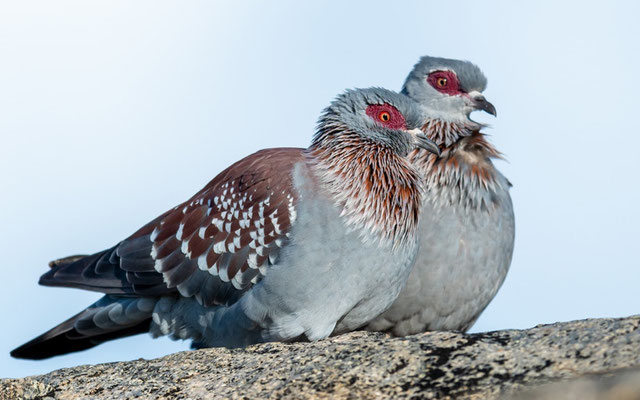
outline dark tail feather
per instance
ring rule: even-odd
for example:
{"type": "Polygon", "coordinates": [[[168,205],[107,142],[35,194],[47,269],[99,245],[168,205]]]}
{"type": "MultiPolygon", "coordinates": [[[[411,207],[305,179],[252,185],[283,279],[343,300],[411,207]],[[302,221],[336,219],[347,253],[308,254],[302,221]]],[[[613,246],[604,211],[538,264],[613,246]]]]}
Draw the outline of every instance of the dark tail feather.
{"type": "Polygon", "coordinates": [[[17,358],[39,360],[74,352],[85,350],[98,345],[104,342],[148,332],[151,321],[151,318],[139,324],[122,330],[121,330],[91,337],[81,337],[73,328],[66,332],[61,332],[56,335],[52,332],[60,327],[57,327],[46,333],[26,343],[11,351],[11,356],[17,358]]]}
{"type": "MultiPolygon", "coordinates": [[[[114,298],[110,296],[105,296],[95,304],[39,336],[11,351],[11,357],[37,360],[84,350],[95,346],[107,341],[148,332],[151,324],[151,312],[147,310],[148,304],[143,307],[145,311],[139,309],[136,304],[142,299],[130,298],[114,298]],[[117,318],[118,322],[113,321],[109,315],[110,307],[116,304],[122,305],[123,312],[117,318]],[[126,308],[128,316],[124,313],[126,308]]],[[[153,301],[151,298],[145,301],[153,301]]]]}
{"type": "Polygon", "coordinates": [[[77,288],[113,294],[120,294],[129,293],[132,291],[126,279],[126,272],[118,268],[118,262],[116,258],[115,247],[87,256],[72,256],[53,261],[49,263],[50,269],[40,277],[39,284],[46,286],[57,286],[77,288]]]}

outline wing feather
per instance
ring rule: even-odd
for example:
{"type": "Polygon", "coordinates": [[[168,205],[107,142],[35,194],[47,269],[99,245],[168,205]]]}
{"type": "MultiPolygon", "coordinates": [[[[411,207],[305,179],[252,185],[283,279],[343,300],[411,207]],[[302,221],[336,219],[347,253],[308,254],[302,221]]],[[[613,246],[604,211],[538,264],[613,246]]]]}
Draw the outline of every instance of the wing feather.
{"type": "Polygon", "coordinates": [[[112,294],[158,295],[178,292],[184,296],[194,296],[204,305],[227,304],[236,300],[242,293],[260,280],[278,257],[278,250],[287,243],[287,235],[295,221],[295,206],[297,199],[291,173],[295,164],[303,160],[303,149],[282,148],[264,150],[247,157],[222,172],[193,197],[158,217],[113,248],[88,256],[75,256],[53,262],[52,269],[41,278],[41,283],[45,285],[77,287],[112,294]]]}

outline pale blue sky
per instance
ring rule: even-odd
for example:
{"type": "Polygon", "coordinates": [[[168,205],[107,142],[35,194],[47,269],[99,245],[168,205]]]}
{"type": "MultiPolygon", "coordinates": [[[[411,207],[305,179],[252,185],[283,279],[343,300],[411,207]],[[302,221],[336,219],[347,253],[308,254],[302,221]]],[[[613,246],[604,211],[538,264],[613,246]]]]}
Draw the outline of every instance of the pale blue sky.
{"type": "Polygon", "coordinates": [[[0,377],[26,376],[77,364],[154,357],[188,348],[187,344],[141,336],[112,342],[84,352],[40,362],[10,359],[8,351],[64,320],[98,298],[98,294],[69,289],[38,287],[37,281],[51,259],[71,254],[94,252],[113,245],[152,218],[190,196],[223,168],[244,156],[264,147],[308,145],[318,115],[336,94],[349,87],[382,86],[397,90],[417,59],[424,54],[472,60],[482,68],[490,81],[485,96],[497,106],[498,118],[474,114],[476,119],[491,123],[491,140],[509,159],[496,164],[512,182],[517,224],[516,247],[511,270],[498,296],[474,326],[473,331],[531,327],[536,324],[591,317],[624,316],[639,313],[640,264],[637,253],[640,221],[638,184],[640,133],[636,121],[640,89],[639,6],[634,2],[551,2],[403,1],[366,1],[301,2],[163,1],[14,1],[0,4],[0,211],[3,324],[0,333],[0,377]]]}

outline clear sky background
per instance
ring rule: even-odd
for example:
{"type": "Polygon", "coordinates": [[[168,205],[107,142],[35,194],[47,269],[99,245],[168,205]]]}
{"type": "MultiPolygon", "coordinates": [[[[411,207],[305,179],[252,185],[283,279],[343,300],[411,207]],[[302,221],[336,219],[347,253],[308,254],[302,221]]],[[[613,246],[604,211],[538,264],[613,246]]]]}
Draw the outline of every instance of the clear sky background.
{"type": "Polygon", "coordinates": [[[640,263],[638,259],[640,143],[638,120],[640,97],[640,7],[637,2],[603,2],[353,1],[311,2],[205,1],[170,2],[154,1],[10,1],[0,3],[0,226],[1,282],[0,377],[19,377],[80,364],[155,357],[188,348],[187,343],[151,339],[148,335],[111,342],[85,352],[39,362],[10,359],[8,351],[83,309],[101,295],[77,290],[39,287],[37,281],[51,259],[72,254],[95,252],[111,246],[154,217],[187,198],[229,164],[261,148],[283,146],[307,147],[320,111],[344,88],[378,86],[398,90],[417,59],[425,54],[471,60],[482,68],[490,81],[485,95],[498,109],[498,119],[474,113],[474,119],[492,123],[491,140],[509,159],[496,165],[515,184],[512,190],[517,222],[516,246],[511,270],[499,294],[475,325],[473,331],[531,327],[537,324],[585,318],[626,316],[639,313],[640,263]]]}

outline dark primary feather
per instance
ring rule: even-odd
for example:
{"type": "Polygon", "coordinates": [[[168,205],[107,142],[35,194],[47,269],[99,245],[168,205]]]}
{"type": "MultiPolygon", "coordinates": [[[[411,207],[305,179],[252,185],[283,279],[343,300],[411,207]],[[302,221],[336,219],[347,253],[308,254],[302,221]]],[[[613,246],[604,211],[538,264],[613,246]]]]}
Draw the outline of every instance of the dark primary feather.
{"type": "Polygon", "coordinates": [[[94,331],[98,331],[93,335],[87,335],[78,331],[78,326],[80,321],[84,322],[84,327],[86,330],[88,324],[92,324],[92,321],[86,319],[96,309],[89,307],[81,312],[39,336],[11,351],[10,356],[18,358],[38,360],[60,355],[84,350],[90,348],[107,341],[130,336],[146,332],[148,332],[151,321],[151,318],[145,318],[138,322],[117,329],[100,331],[94,323],[94,331]]]}
{"type": "Polygon", "coordinates": [[[48,272],[41,276],[39,283],[45,286],[57,286],[77,288],[111,294],[159,295],[171,292],[164,284],[161,275],[150,271],[139,273],[133,273],[122,269],[116,252],[118,245],[113,248],[94,254],[67,264],[60,263],[51,268],[48,272]]]}

